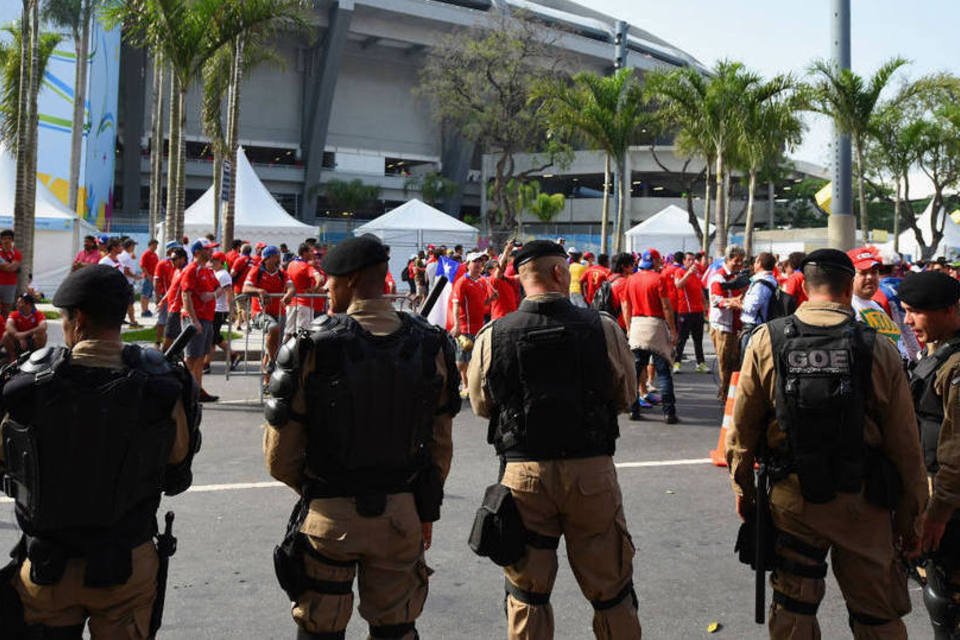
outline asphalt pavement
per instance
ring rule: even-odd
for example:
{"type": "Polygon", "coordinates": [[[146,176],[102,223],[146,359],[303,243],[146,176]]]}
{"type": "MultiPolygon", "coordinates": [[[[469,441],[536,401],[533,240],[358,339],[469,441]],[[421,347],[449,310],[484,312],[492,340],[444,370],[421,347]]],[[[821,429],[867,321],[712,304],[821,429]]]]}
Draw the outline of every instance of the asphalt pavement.
{"type": "MultiPolygon", "coordinates": [[[[737,561],[732,549],[739,524],[725,469],[712,466],[706,458],[717,441],[722,409],[714,401],[715,386],[710,374],[696,374],[686,362],[687,371],[676,376],[680,425],[664,425],[658,410],[648,410],[644,422],[631,422],[621,415],[616,461],[628,525],[635,543],[634,576],[645,639],[757,639],[766,637],[765,629],[753,622],[753,573],[737,561]],[[713,621],[721,626],[714,634],[706,630],[713,621]]],[[[183,495],[164,500],[163,509],[175,510],[179,550],[171,561],[165,620],[159,638],[182,640],[215,639],[293,639],[296,633],[288,602],[273,575],[272,549],[281,539],[296,494],[270,480],[261,454],[262,422],[256,375],[223,377],[222,363],[214,363],[214,373],[203,385],[223,401],[204,408],[203,448],[194,462],[194,487],[183,495]]],[[[433,569],[429,599],[417,626],[423,639],[504,639],[503,578],[500,568],[472,554],[465,542],[484,488],[495,480],[499,463],[485,441],[486,424],[465,405],[454,423],[454,460],[447,484],[442,519],[434,528],[434,547],[427,552],[427,562],[433,569]]],[[[580,593],[560,545],[560,570],[552,597],[558,639],[591,639],[592,608],[580,593]]],[[[823,639],[850,638],[847,613],[835,581],[830,576],[819,616],[823,639]]],[[[914,610],[905,620],[913,638],[932,638],[917,584],[910,583],[914,610]]],[[[0,548],[11,548],[19,536],[10,501],[0,501],[0,548]]],[[[367,626],[355,611],[346,638],[365,638],[367,626]]]]}

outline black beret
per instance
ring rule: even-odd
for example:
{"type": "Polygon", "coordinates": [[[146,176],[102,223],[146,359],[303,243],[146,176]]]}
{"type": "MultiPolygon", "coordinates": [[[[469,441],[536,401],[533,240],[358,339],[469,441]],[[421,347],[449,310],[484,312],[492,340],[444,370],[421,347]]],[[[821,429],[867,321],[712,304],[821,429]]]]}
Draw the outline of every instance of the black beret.
{"type": "Polygon", "coordinates": [[[945,308],[956,304],[960,299],[960,282],[941,271],[928,271],[917,273],[910,273],[901,281],[898,292],[901,301],[918,310],[933,310],[945,308]]]}
{"type": "Polygon", "coordinates": [[[123,316],[133,299],[133,291],[125,276],[116,268],[106,265],[91,265],[70,273],[56,291],[52,301],[55,307],[69,309],[73,308],[93,312],[105,318],[115,317],[118,325],[122,322],[123,316]]]}
{"type": "Polygon", "coordinates": [[[555,242],[544,240],[535,240],[525,244],[516,252],[514,265],[516,269],[524,264],[531,261],[542,257],[549,256],[567,257],[567,253],[562,246],[555,242]]]}
{"type": "Polygon", "coordinates": [[[321,263],[322,268],[327,274],[336,276],[345,275],[370,266],[389,261],[388,248],[375,236],[371,234],[365,234],[359,237],[349,238],[339,243],[327,252],[321,263]]]}
{"type": "Polygon", "coordinates": [[[801,262],[800,267],[801,271],[808,265],[812,264],[821,268],[842,270],[850,274],[851,276],[855,274],[853,263],[847,253],[836,249],[826,248],[816,250],[808,254],[801,262]]]}

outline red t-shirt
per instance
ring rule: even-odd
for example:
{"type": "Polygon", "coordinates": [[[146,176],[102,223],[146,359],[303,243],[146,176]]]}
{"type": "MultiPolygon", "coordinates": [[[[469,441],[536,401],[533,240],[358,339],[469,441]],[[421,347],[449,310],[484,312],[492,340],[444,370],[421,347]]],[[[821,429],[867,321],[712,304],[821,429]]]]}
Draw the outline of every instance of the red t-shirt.
{"type": "Polygon", "coordinates": [[[682,272],[682,270],[673,264],[664,267],[660,273],[664,280],[668,294],[668,298],[671,304],[672,309],[676,312],[679,303],[678,298],[678,291],[675,282],[676,273],[682,272]]]}
{"type": "Polygon", "coordinates": [[[497,278],[490,277],[485,279],[488,291],[488,296],[492,296],[494,292],[498,295],[491,301],[490,308],[490,315],[492,321],[504,316],[516,310],[518,305],[514,288],[510,282],[503,277],[497,278]]]}
{"type": "Polygon", "coordinates": [[[383,294],[391,294],[396,293],[396,286],[395,281],[391,273],[388,271],[385,277],[383,294]]]}
{"type": "MultiPolygon", "coordinates": [[[[271,274],[265,269],[259,267],[255,269],[251,268],[246,279],[246,282],[269,293],[283,293],[285,289],[286,277],[281,268],[271,274]]],[[[266,297],[266,307],[262,309],[258,295],[251,299],[251,312],[255,315],[262,311],[269,315],[279,318],[281,310],[281,299],[277,297],[266,297]]]]}
{"type": "MultiPolygon", "coordinates": [[[[312,305],[316,316],[326,310],[327,299],[318,297],[312,299],[312,305]]],[[[320,274],[320,289],[317,293],[324,292],[324,285],[327,279],[326,274],[315,262],[310,264],[316,273],[320,274]]]]}
{"type": "Polygon", "coordinates": [[[35,309],[32,314],[25,316],[21,315],[19,311],[15,310],[10,313],[8,319],[14,322],[15,328],[19,333],[33,329],[38,326],[40,322],[46,319],[42,311],[35,309]]]}
{"type": "MultiPolygon", "coordinates": [[[[287,275],[288,281],[292,282],[297,293],[307,293],[307,289],[314,287],[314,278],[316,271],[310,263],[300,259],[296,259],[287,266],[287,275]]],[[[313,307],[313,299],[306,297],[296,296],[293,300],[293,304],[297,306],[309,307],[313,307]]]]}
{"type": "Polygon", "coordinates": [[[802,271],[795,271],[786,278],[781,287],[785,293],[793,296],[797,307],[808,299],[803,285],[805,281],[802,271]]]}
{"type": "Polygon", "coordinates": [[[599,265],[592,265],[585,270],[580,280],[582,293],[585,301],[588,305],[592,304],[593,299],[596,292],[599,287],[610,275],[610,269],[599,265]]]}
{"type": "Polygon", "coordinates": [[[460,333],[465,334],[476,335],[483,325],[484,315],[484,305],[487,294],[487,287],[482,279],[473,280],[465,274],[454,283],[451,296],[451,303],[455,301],[459,303],[459,308],[457,320],[460,333]]]}
{"type": "Polygon", "coordinates": [[[183,272],[183,269],[175,269],[172,276],[170,283],[164,298],[167,303],[168,312],[171,314],[179,313],[182,308],[182,304],[181,289],[180,285],[183,272]]]}
{"type": "Polygon", "coordinates": [[[237,250],[232,249],[225,254],[226,260],[226,264],[232,267],[235,261],[240,254],[237,250]]]}
{"type": "MultiPolygon", "coordinates": [[[[22,261],[22,255],[20,251],[14,247],[11,251],[0,249],[0,263],[4,264],[22,261]]],[[[17,282],[17,271],[0,271],[0,285],[15,285],[17,282]]]]}
{"type": "Polygon", "coordinates": [[[626,329],[622,314],[622,304],[625,294],[625,288],[629,278],[620,274],[612,274],[609,278],[611,294],[611,301],[616,318],[618,323],[622,328],[626,329]]]}
{"type": "MultiPolygon", "coordinates": [[[[193,261],[183,269],[180,282],[181,292],[189,292],[197,318],[203,320],[213,321],[215,314],[216,300],[212,297],[204,302],[200,298],[200,293],[215,292],[219,287],[219,283],[213,270],[205,266],[201,267],[198,262],[193,261]]],[[[181,313],[186,316],[185,310],[181,313]]]]}
{"type": "Polygon", "coordinates": [[[233,279],[235,293],[239,295],[242,291],[243,285],[247,277],[252,261],[251,257],[247,255],[241,254],[231,264],[231,275],[233,279]]]}
{"type": "Polygon", "coordinates": [[[159,262],[159,257],[155,251],[148,249],[142,253],[139,263],[141,268],[144,273],[151,277],[153,277],[157,266],[159,262]]]}
{"type": "Polygon", "coordinates": [[[629,304],[631,317],[646,316],[664,318],[664,312],[661,298],[668,298],[668,293],[666,281],[661,274],[651,270],[641,270],[629,277],[625,286],[625,297],[629,304]]]}
{"type": "Polygon", "coordinates": [[[156,294],[162,296],[166,293],[170,286],[176,270],[173,263],[170,259],[165,259],[158,262],[154,273],[155,283],[155,290],[156,294]]]}
{"type": "Polygon", "coordinates": [[[102,256],[98,249],[87,251],[81,249],[76,255],[74,259],[75,263],[90,265],[94,265],[98,264],[102,256]]]}
{"type": "MultiPolygon", "coordinates": [[[[702,284],[696,269],[683,283],[680,287],[674,287],[677,292],[677,312],[681,314],[696,313],[703,313],[705,309],[702,284]]],[[[678,279],[683,278],[684,272],[677,268],[674,272],[674,280],[675,286],[678,279]]]]}

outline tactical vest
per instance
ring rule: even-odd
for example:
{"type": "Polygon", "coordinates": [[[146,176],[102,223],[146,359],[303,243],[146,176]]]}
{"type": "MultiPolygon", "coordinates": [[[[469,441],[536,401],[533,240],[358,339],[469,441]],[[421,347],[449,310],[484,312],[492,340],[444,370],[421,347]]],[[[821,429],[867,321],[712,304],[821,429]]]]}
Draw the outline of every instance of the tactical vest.
{"type": "Polygon", "coordinates": [[[823,327],[805,324],[793,316],[768,322],[777,375],[776,416],[780,428],[787,436],[784,449],[773,453],[784,465],[784,471],[798,473],[803,498],[813,503],[828,503],[839,492],[857,493],[862,489],[866,470],[866,448],[863,434],[866,402],[872,369],[875,331],[851,319],[835,326],[823,327]]]}
{"type": "Polygon", "coordinates": [[[493,404],[487,440],[507,459],[554,459],[612,455],[619,435],[610,366],[599,311],[574,307],[565,297],[541,302],[524,300],[517,311],[492,323],[492,356],[486,382],[493,404]]]}
{"type": "Polygon", "coordinates": [[[325,318],[309,337],[309,347],[314,351],[315,368],[304,381],[308,430],[306,473],[312,480],[306,492],[312,497],[357,496],[372,493],[394,493],[408,491],[419,472],[431,464],[428,446],[433,440],[433,419],[442,409],[438,405],[444,381],[436,366],[438,354],[449,355],[447,364],[448,394],[460,405],[457,390],[458,376],[452,359],[453,351],[446,334],[417,316],[400,313],[401,327],[389,335],[374,335],[349,316],[341,314],[325,318]]]}
{"type": "Polygon", "coordinates": [[[194,410],[184,390],[193,390],[176,369],[167,363],[159,352],[128,345],[123,351],[124,369],[114,369],[73,364],[69,349],[48,347],[32,353],[27,360],[4,370],[2,398],[4,412],[3,447],[7,468],[3,483],[4,491],[15,500],[18,520],[27,538],[28,555],[65,557],[82,556],[112,548],[122,553],[151,538],[156,531],[155,513],[163,490],[174,494],[189,486],[189,460],[199,446],[198,431],[199,413],[194,410]],[[182,398],[191,424],[191,447],[185,479],[183,468],[167,465],[176,432],[173,410],[177,400],[182,398]]]}
{"type": "Polygon", "coordinates": [[[935,384],[938,371],[952,355],[960,350],[960,336],[955,336],[938,347],[935,352],[911,363],[909,367],[909,380],[918,422],[919,431],[926,467],[929,473],[936,473],[939,468],[937,457],[937,449],[941,427],[944,417],[943,398],[936,393],[935,384]]]}

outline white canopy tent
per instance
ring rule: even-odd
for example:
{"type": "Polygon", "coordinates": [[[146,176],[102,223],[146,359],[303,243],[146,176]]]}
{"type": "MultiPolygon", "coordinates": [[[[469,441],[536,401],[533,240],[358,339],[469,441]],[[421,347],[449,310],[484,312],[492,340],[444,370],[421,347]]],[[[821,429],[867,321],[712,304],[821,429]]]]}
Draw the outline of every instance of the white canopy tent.
{"type": "MultiPolygon", "coordinates": [[[[254,171],[241,146],[237,155],[237,167],[233,177],[236,183],[236,211],[234,223],[234,237],[277,245],[285,242],[292,252],[308,237],[317,237],[319,228],[299,222],[277,203],[254,171]]],[[[213,185],[184,212],[184,234],[193,240],[215,231],[214,216],[215,195],[213,185]]],[[[164,224],[162,221],[157,227],[157,236],[166,239],[164,224]]]]}
{"type": "MultiPolygon", "coordinates": [[[[641,252],[649,248],[656,248],[661,254],[672,253],[679,251],[698,251],[702,248],[702,244],[696,235],[693,228],[690,224],[688,212],[684,209],[672,204],[625,232],[626,240],[626,250],[632,252],[641,252]]],[[[701,218],[699,222],[702,230],[705,224],[701,218]]]]}
{"type": "Polygon", "coordinates": [[[445,245],[449,247],[460,244],[470,248],[476,245],[478,236],[477,229],[417,199],[413,199],[383,215],[353,230],[356,237],[368,233],[375,235],[391,248],[390,270],[399,286],[400,272],[406,265],[410,255],[422,249],[428,244],[445,245]]]}
{"type": "MultiPolygon", "coordinates": [[[[960,255],[960,227],[942,207],[936,221],[938,225],[943,221],[943,237],[938,245],[933,257],[944,256],[950,258],[954,258],[960,255]]],[[[921,259],[921,249],[913,229],[908,228],[899,234],[899,252],[905,256],[909,256],[913,260],[921,259]]],[[[921,231],[924,241],[929,244],[933,235],[930,216],[933,205],[932,198],[924,211],[917,217],[917,224],[921,231]]],[[[892,250],[893,243],[891,239],[885,246],[892,250]]]]}
{"type": "MultiPolygon", "coordinates": [[[[33,269],[33,288],[50,296],[70,272],[74,257],[82,245],[82,236],[98,234],[98,230],[94,225],[74,215],[67,206],[63,205],[47,187],[38,181],[36,188],[36,212],[33,269]]],[[[16,182],[16,160],[4,147],[0,146],[0,227],[12,229],[16,182]]]]}

